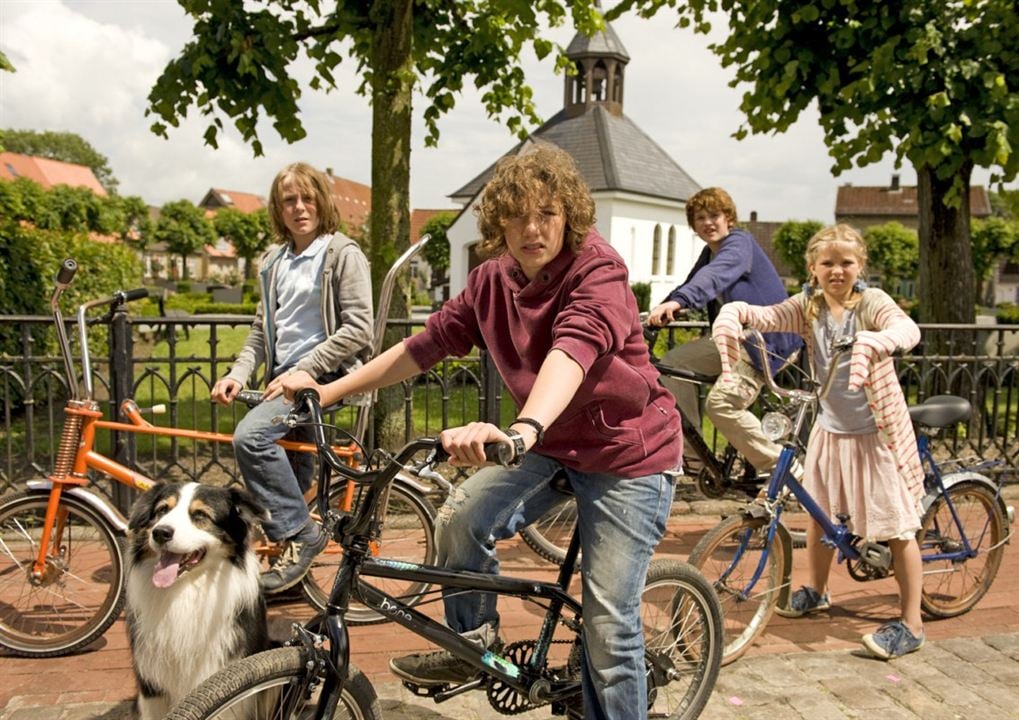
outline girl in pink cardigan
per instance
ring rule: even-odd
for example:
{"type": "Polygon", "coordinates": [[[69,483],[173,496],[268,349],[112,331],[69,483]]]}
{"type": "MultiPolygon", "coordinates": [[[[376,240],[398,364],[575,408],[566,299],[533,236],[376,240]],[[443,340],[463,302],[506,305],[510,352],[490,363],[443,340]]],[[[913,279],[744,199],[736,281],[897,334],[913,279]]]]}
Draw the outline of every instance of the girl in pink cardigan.
{"type": "MultiPolygon", "coordinates": [[[[922,561],[915,535],[921,525],[917,506],[923,491],[923,476],[906,402],[893,365],[892,352],[913,348],[921,339],[918,327],[883,290],[867,288],[860,280],[866,264],[866,245],[858,232],[844,224],[820,230],[807,244],[806,259],[810,280],[804,291],[775,306],[763,307],[734,302],[724,306],[712,331],[722,357],[723,378],[739,357],[739,338],[744,325],[766,332],[797,332],[805,339],[814,373],[822,382],[831,371],[837,374],[829,396],[824,400],[809,439],[805,463],[804,486],[833,519],[838,514],[847,514],[852,532],[870,541],[888,540],[900,593],[901,617],[862,637],[864,646],[875,656],[887,660],[919,649],[925,643],[921,613],[922,561]],[[832,367],[830,347],[834,338],[854,336],[853,352],[832,367]]],[[[776,609],[782,616],[797,617],[831,608],[827,585],[834,549],[820,542],[822,531],[813,521],[808,527],[807,539],[810,583],[792,594],[789,607],[776,609]]]]}

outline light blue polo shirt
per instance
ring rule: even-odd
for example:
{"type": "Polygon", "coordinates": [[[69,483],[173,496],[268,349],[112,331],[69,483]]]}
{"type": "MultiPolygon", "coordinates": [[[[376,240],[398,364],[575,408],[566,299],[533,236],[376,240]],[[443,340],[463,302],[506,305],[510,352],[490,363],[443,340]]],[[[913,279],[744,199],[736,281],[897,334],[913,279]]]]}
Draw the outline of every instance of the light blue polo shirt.
{"type": "Polygon", "coordinates": [[[277,298],[277,306],[273,315],[276,336],[274,376],[294,365],[316,346],[325,340],[326,335],[321,313],[321,277],[330,235],[321,235],[315,240],[299,255],[295,255],[289,246],[278,261],[275,281],[277,298]]]}

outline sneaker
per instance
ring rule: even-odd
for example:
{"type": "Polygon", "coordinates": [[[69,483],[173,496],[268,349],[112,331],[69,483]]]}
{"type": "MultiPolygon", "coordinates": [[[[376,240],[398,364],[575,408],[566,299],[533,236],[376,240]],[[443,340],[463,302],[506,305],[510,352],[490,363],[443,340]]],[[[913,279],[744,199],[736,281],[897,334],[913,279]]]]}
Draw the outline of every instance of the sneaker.
{"type": "Polygon", "coordinates": [[[885,660],[893,659],[920,649],[925,643],[925,635],[922,631],[919,637],[913,635],[901,619],[884,623],[876,632],[862,636],[862,643],[873,656],[885,660]]]}
{"type": "Polygon", "coordinates": [[[830,597],[827,592],[823,595],[819,594],[815,589],[807,586],[803,586],[798,590],[794,592],[787,608],[776,607],[775,612],[783,617],[796,618],[809,614],[831,609],[830,597]]]}
{"type": "Polygon", "coordinates": [[[261,589],[267,594],[276,594],[296,586],[308,572],[314,559],[328,544],[328,536],[318,523],[310,519],[304,529],[286,543],[281,553],[267,570],[260,575],[259,581],[261,589]]]}
{"type": "MultiPolygon", "coordinates": [[[[425,653],[419,653],[391,659],[390,668],[393,673],[404,681],[418,686],[461,685],[475,679],[481,674],[480,670],[446,650],[441,650],[425,653]]],[[[499,653],[502,649],[502,643],[497,640],[490,648],[491,653],[499,653]]]]}

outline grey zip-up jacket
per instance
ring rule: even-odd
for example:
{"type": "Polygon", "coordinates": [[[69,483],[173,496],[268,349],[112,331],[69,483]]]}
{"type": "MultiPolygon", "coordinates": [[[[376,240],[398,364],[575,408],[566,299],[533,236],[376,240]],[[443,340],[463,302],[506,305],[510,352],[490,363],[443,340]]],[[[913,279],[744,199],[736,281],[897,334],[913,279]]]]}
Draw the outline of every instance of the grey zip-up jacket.
{"type": "MultiPolygon", "coordinates": [[[[315,378],[345,374],[359,367],[370,357],[373,338],[373,308],[370,271],[367,259],[355,241],[340,232],[333,234],[326,248],[321,279],[321,315],[327,338],[297,362],[295,369],[305,371],[315,378]]],[[[274,312],[276,305],[276,278],[277,262],[287,249],[287,245],[272,245],[262,256],[259,278],[262,299],[258,305],[248,338],[227,376],[245,386],[258,367],[265,362],[267,383],[270,378],[274,364],[275,339],[274,312]]]]}

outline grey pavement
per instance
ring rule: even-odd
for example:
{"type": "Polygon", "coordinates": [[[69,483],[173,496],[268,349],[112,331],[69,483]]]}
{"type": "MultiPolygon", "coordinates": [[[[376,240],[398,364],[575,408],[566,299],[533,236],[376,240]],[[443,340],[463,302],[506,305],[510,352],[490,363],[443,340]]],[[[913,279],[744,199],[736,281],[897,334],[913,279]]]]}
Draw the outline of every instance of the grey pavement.
{"type": "MultiPolygon", "coordinates": [[[[867,658],[862,651],[850,650],[749,656],[722,669],[714,693],[700,720],[837,720],[863,718],[870,720],[1000,720],[1019,718],[1019,632],[1011,632],[976,637],[955,638],[930,642],[918,652],[889,663],[867,658]]],[[[436,705],[430,700],[413,696],[395,682],[376,683],[385,720],[426,720],[446,718],[461,720],[487,720],[503,717],[477,692],[436,705]]],[[[0,720],[131,720],[130,704],[81,704],[70,706],[20,707],[16,697],[0,714],[0,720]]],[[[547,710],[537,710],[515,716],[524,720],[549,717],[547,710]]]]}

